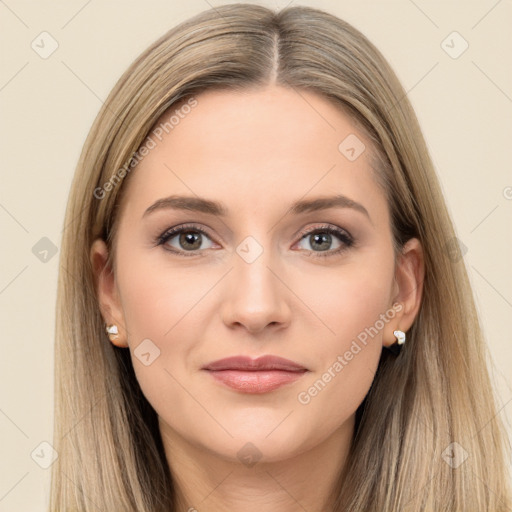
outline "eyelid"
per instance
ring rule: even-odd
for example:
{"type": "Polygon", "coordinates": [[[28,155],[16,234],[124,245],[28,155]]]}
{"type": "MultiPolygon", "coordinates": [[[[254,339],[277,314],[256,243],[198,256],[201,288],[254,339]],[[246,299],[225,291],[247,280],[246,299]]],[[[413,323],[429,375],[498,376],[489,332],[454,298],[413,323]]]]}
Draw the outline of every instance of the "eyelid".
{"type": "Polygon", "coordinates": [[[170,234],[178,234],[182,231],[189,230],[193,230],[205,234],[210,237],[208,230],[196,224],[192,223],[185,223],[166,229],[162,234],[157,237],[162,238],[166,237],[170,234]]]}
{"type": "Polygon", "coordinates": [[[351,234],[345,229],[330,223],[324,223],[319,225],[312,228],[311,227],[300,230],[297,235],[301,240],[305,236],[310,235],[316,232],[321,231],[331,231],[339,235],[344,234],[348,238],[353,241],[354,240],[351,234]]]}

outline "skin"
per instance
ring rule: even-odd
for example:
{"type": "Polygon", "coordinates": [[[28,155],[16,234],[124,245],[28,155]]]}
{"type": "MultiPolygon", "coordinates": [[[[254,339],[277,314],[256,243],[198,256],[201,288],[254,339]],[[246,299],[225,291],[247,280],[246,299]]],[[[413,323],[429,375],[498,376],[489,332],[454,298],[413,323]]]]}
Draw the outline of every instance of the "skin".
{"type": "Polygon", "coordinates": [[[342,111],[318,94],[272,86],[240,92],[210,90],[197,96],[198,105],[138,164],[126,185],[117,236],[115,269],[106,266],[107,248],[103,240],[96,240],[90,250],[104,322],[118,324],[120,335],[113,343],[130,349],[135,372],[142,391],[157,412],[166,456],[178,489],[179,510],[215,511],[220,510],[269,511],[330,510],[329,495],[346,460],[354,428],[355,413],[371,386],[383,347],[395,343],[394,330],[408,331],[420,307],[423,276],[423,254],[418,240],[409,240],[400,256],[393,251],[388,204],[369,164],[370,143],[342,111]],[[257,356],[271,354],[294,360],[309,370],[298,381],[264,394],[246,394],[224,386],[200,368],[209,362],[233,355],[257,356]],[[299,403],[298,394],[308,390],[351,346],[352,341],[397,303],[402,308],[307,404],[299,403]],[[147,207],[172,194],[196,196],[222,202],[229,211],[225,218],[200,212],[159,209],[143,217],[147,207]],[[333,195],[338,192],[363,205],[369,216],[349,207],[294,214],[288,211],[293,201],[333,195]],[[164,247],[190,254],[190,246],[176,235],[161,246],[153,241],[169,228],[190,222],[205,230],[191,256],[180,256],[164,247]],[[301,236],[301,230],[311,231],[327,223],[347,231],[356,242],[349,247],[335,235],[323,245],[311,235],[301,236]],[[349,161],[338,149],[341,140],[354,133],[367,147],[355,161],[349,161]],[[133,353],[143,339],[150,339],[161,354],[147,367],[133,353]],[[236,251],[247,236],[254,237],[263,252],[249,264],[236,251]],[[236,453],[250,441],[262,456],[251,468],[240,460],[236,453]]]}

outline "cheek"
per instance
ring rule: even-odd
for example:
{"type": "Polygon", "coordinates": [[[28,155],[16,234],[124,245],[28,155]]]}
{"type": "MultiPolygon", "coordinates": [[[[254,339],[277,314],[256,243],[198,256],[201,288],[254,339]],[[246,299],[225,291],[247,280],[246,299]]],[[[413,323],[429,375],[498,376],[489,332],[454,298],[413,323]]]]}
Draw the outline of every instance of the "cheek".
{"type": "Polygon", "coordinates": [[[125,251],[119,254],[117,269],[117,277],[122,307],[134,369],[143,390],[149,395],[166,381],[170,380],[169,372],[179,380],[185,379],[187,373],[195,370],[196,360],[192,356],[201,344],[202,339],[200,326],[209,321],[217,310],[212,307],[212,292],[225,270],[198,272],[197,268],[177,263],[172,264],[164,258],[150,258],[147,254],[125,251]],[[157,354],[152,363],[147,366],[139,358],[140,352],[144,353],[157,354]]]}
{"type": "Polygon", "coordinates": [[[184,390],[183,384],[187,382],[187,364],[197,336],[197,324],[193,320],[201,309],[201,298],[213,284],[197,279],[189,272],[172,269],[152,262],[148,264],[149,258],[138,258],[133,254],[128,258],[118,260],[118,281],[133,366],[137,380],[145,396],[160,416],[168,414],[171,401],[173,410],[187,410],[191,405],[190,397],[184,390]]]}
{"type": "Polygon", "coordinates": [[[308,297],[308,304],[321,320],[316,338],[315,349],[316,362],[313,373],[300,389],[297,400],[313,416],[322,414],[323,409],[331,412],[323,428],[330,429],[340,424],[353,414],[366,395],[373,381],[382,350],[383,327],[395,316],[395,310],[390,307],[394,264],[392,257],[369,265],[351,266],[329,274],[329,279],[318,275],[307,291],[304,287],[301,294],[308,297]]]}
{"type": "Polygon", "coordinates": [[[338,269],[331,269],[327,272],[316,272],[314,277],[310,277],[301,284],[300,296],[307,298],[307,304],[315,315],[321,322],[319,329],[323,346],[328,353],[348,349],[353,339],[364,339],[364,334],[371,330],[372,334],[371,339],[381,342],[383,323],[378,319],[389,310],[392,296],[392,288],[394,272],[394,262],[392,254],[388,257],[383,257],[381,251],[380,258],[360,258],[357,263],[342,266],[338,269]],[[371,328],[377,324],[377,333],[371,328]]]}
{"type": "Polygon", "coordinates": [[[156,343],[161,343],[172,336],[182,325],[188,314],[200,300],[210,285],[203,279],[199,284],[194,280],[194,276],[190,271],[174,268],[169,268],[161,264],[156,264],[148,258],[133,257],[118,261],[118,280],[124,316],[129,337],[130,346],[134,347],[144,338],[154,339],[156,343]]]}

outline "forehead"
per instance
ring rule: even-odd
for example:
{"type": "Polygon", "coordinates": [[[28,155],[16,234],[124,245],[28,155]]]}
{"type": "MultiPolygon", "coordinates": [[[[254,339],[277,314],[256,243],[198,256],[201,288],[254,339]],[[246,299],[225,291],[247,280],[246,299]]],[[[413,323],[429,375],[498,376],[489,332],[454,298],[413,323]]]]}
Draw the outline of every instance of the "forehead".
{"type": "Polygon", "coordinates": [[[181,101],[164,114],[155,125],[146,142],[149,149],[132,172],[125,194],[142,207],[167,194],[186,194],[218,199],[233,206],[233,210],[242,211],[250,199],[253,208],[267,209],[276,206],[282,209],[284,201],[291,202],[306,195],[319,195],[338,192],[350,196],[379,195],[370,164],[370,144],[350,117],[328,99],[314,92],[270,86],[265,88],[240,91],[224,90],[210,90],[197,95],[192,102],[181,101]]]}

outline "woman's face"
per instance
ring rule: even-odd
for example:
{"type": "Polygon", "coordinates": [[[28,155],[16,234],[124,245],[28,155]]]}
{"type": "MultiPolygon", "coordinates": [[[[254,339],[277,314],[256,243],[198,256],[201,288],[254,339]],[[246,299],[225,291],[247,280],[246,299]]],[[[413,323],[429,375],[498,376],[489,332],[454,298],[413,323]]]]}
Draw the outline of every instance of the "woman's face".
{"type": "Polygon", "coordinates": [[[145,396],[158,414],[163,438],[233,460],[247,454],[269,461],[283,460],[352,431],[355,412],[372,384],[383,345],[394,343],[393,329],[407,329],[402,286],[407,279],[396,274],[388,205],[369,165],[369,143],[348,117],[324,98],[313,93],[272,86],[243,92],[211,91],[197,95],[195,106],[166,114],[148,140],[147,151],[127,182],[116,242],[115,282],[104,276],[99,288],[106,319],[120,326],[119,346],[129,346],[137,379],[145,396]],[[270,359],[248,369],[242,365],[263,356],[274,356],[294,362],[296,367],[273,365],[270,359]],[[215,365],[216,361],[234,357],[247,358],[215,365]]]}

